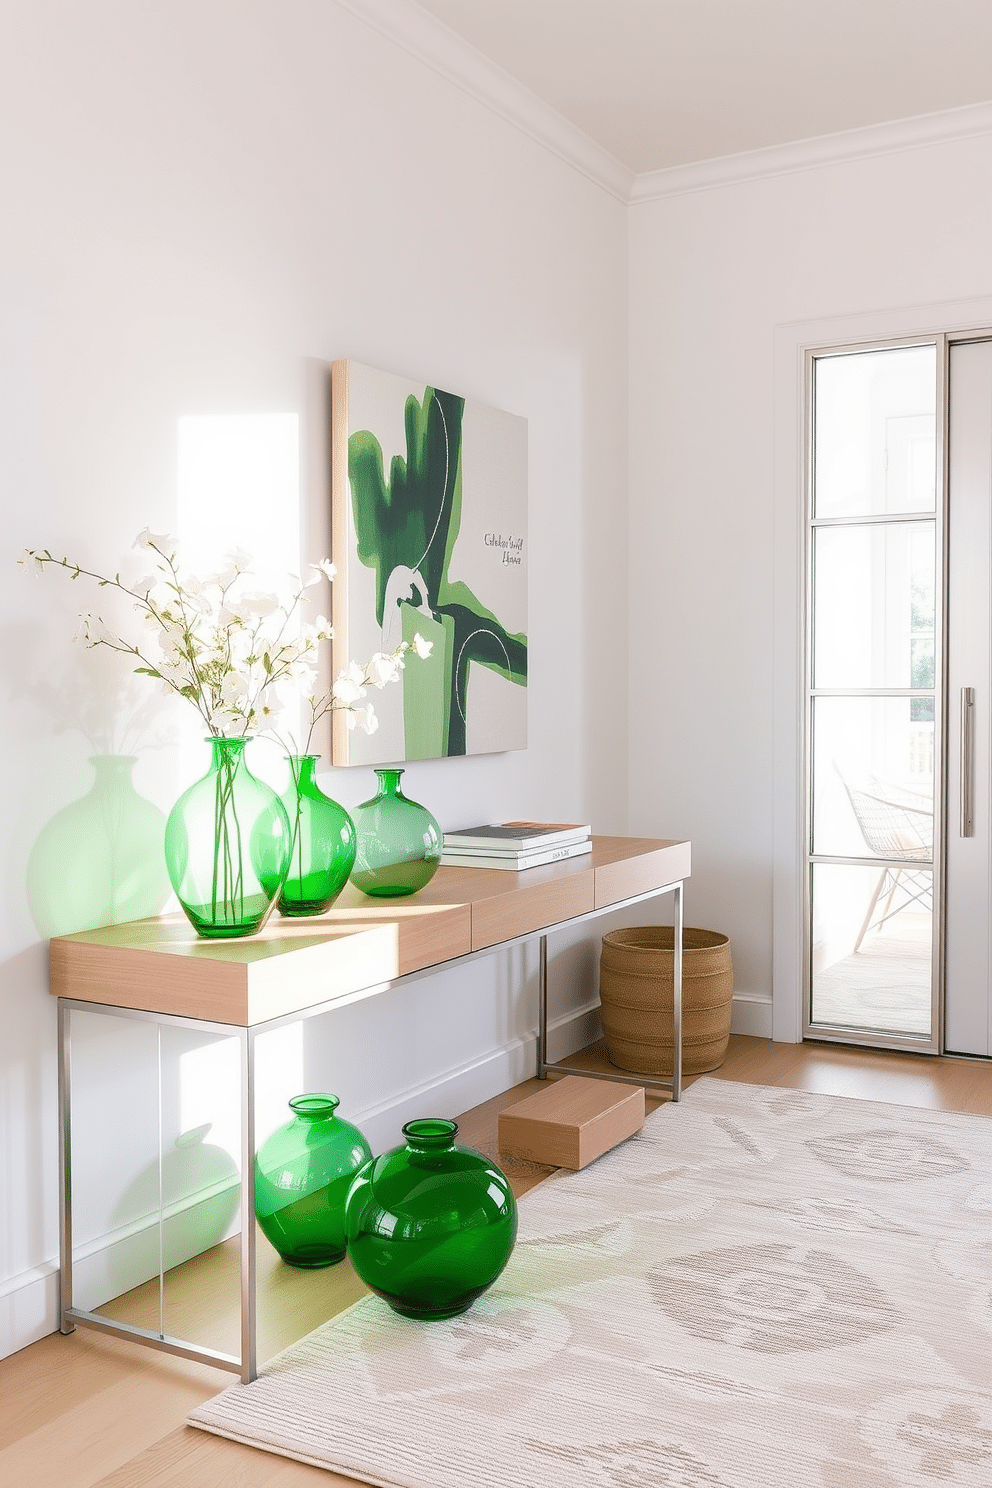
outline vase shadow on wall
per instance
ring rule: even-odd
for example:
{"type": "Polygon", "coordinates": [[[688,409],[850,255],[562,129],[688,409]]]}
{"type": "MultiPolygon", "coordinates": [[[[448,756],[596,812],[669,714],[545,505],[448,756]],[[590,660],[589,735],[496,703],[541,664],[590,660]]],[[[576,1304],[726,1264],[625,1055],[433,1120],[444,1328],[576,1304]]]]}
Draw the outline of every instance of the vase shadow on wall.
{"type": "Polygon", "coordinates": [[[137,791],[132,778],[136,756],[108,754],[91,757],[95,780],[86,794],[60,810],[42,829],[31,851],[27,866],[27,898],[38,933],[46,938],[157,915],[168,900],[170,889],[164,854],[165,815],[137,791]]]}
{"type": "MultiPolygon", "coordinates": [[[[178,1135],[171,1150],[163,1152],[161,1166],[162,1268],[167,1271],[216,1245],[226,1238],[239,1209],[240,1177],[236,1163],[225,1149],[205,1141],[212,1127],[209,1122],[178,1135]]],[[[124,1245],[128,1256],[118,1256],[116,1266],[121,1290],[158,1275],[159,1255],[160,1172],[157,1158],[141,1170],[122,1192],[111,1217],[115,1236],[124,1245]]]]}

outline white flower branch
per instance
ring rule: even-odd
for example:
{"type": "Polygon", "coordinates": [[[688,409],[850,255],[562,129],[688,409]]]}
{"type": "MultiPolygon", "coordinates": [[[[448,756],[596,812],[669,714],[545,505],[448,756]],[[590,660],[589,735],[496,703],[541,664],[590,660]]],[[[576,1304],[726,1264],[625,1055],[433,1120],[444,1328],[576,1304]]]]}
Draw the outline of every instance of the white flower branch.
{"type": "Polygon", "coordinates": [[[352,661],[324,694],[310,693],[317,674],[320,646],[333,638],[332,627],[323,615],[310,624],[298,619],[308,588],[336,575],[334,565],[326,558],[311,566],[314,575],[305,581],[293,578],[287,595],[246,589],[252,559],[240,549],[231,552],[222,571],[203,578],[181,572],[173,540],[145,529],[138,536],[133,546],[154,556],[152,573],[135,584],[124,583],[119,572],[107,577],[45,550],[27,550],[20,561],[39,575],[51,566],[65,570],[74,581],[82,577],[129,597],[159,650],[157,657],[110,627],[100,615],[82,615],[81,637],[88,646],[104,646],[138,661],[135,671],[160,682],[167,693],[176,694],[194,705],[212,736],[243,736],[254,728],[278,738],[277,725],[288,690],[305,693],[310,712],[306,746],[309,750],[316,725],[331,711],[346,710],[348,725],[372,734],[378,725],[372,703],[361,703],[370,688],[381,688],[399,679],[410,651],[423,659],[431,654],[432,644],[419,635],[389,654],[377,653],[364,666],[352,661]],[[299,632],[289,634],[295,620],[299,632]]]}

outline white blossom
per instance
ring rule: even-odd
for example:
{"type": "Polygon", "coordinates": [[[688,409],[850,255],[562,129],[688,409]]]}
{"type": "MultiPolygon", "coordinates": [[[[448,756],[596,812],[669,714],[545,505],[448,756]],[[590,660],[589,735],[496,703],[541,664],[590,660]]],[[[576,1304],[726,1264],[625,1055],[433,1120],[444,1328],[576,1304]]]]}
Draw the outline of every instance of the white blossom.
{"type": "Polygon", "coordinates": [[[348,670],[341,672],[332,687],[332,696],[339,703],[345,706],[349,706],[360,698],[365,696],[364,677],[364,672],[356,663],[352,662],[348,670]]]}
{"type": "MultiPolygon", "coordinates": [[[[147,601],[161,585],[161,575],[156,572],[142,575],[134,580],[129,587],[135,595],[140,596],[142,600],[147,601]]],[[[143,611],[144,606],[139,602],[135,607],[143,611]]]]}
{"type": "Polygon", "coordinates": [[[153,549],[162,554],[170,555],[174,552],[175,546],[171,537],[167,534],[155,534],[146,526],[138,535],[132,546],[137,549],[153,549]]]}
{"type": "Polygon", "coordinates": [[[268,619],[281,608],[278,595],[271,593],[257,592],[242,595],[240,599],[240,611],[243,619],[268,619]]]}
{"type": "Polygon", "coordinates": [[[424,659],[430,657],[433,647],[433,642],[425,639],[419,632],[415,634],[412,644],[412,648],[416,653],[419,658],[424,659]]]}
{"type": "Polygon", "coordinates": [[[377,652],[372,657],[367,670],[370,684],[381,689],[391,682],[398,680],[402,662],[398,656],[377,652]]]}
{"type": "Polygon", "coordinates": [[[192,592],[187,589],[184,593],[184,597],[187,608],[196,612],[203,616],[208,616],[211,612],[213,607],[208,597],[202,591],[192,592]]]}
{"type": "Polygon", "coordinates": [[[98,615],[81,615],[80,619],[82,623],[82,636],[91,645],[104,645],[116,648],[120,647],[121,643],[120,639],[115,632],[111,630],[98,615]]]}

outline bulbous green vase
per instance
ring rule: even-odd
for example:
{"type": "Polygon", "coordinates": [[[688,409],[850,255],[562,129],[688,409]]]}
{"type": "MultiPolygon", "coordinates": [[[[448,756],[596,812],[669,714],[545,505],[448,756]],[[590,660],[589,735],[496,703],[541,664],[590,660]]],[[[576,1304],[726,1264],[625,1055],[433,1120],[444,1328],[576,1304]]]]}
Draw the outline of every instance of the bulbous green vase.
{"type": "Polygon", "coordinates": [[[335,1115],[339,1100],[335,1095],[319,1093],[296,1096],[289,1103],[294,1118],[271,1135],[257,1152],[255,1163],[255,1210],[260,1228],[285,1262],[300,1268],[315,1269],[340,1261],[346,1253],[345,1202],[355,1173],[372,1158],[370,1146],[358,1128],[335,1115]]]}
{"type": "Polygon", "coordinates": [[[402,1129],[407,1143],[367,1163],[356,1175],[347,1198],[346,1223],[349,1257],[358,1275],[399,1314],[412,1318],[443,1319],[462,1313],[497,1279],[510,1257],[517,1233],[517,1206],[508,1181],[499,1168],[477,1150],[455,1145],[458,1126],[452,1121],[434,1118],[410,1121],[402,1129]]]}
{"type": "Polygon", "coordinates": [[[332,904],[346,883],[355,861],[357,836],[351,818],[345,809],[325,794],[317,784],[315,772],[320,755],[289,755],[292,780],[283,800],[290,822],[292,845],[290,867],[276,902],[279,912],[285,916],[302,917],[320,914],[332,904]]]}
{"type": "Polygon", "coordinates": [[[276,792],[252,775],[243,759],[247,738],[211,737],[211,765],[206,775],[179,798],[167,819],[164,849],[170,880],[183,909],[198,934],[207,938],[233,938],[254,934],[262,927],[289,868],[291,841],[289,818],[276,792]]]}
{"type": "Polygon", "coordinates": [[[437,871],[442,851],[442,833],[436,820],[426,808],[403,795],[399,782],[403,769],[376,769],[379,785],[376,796],[356,807],[353,816],[357,839],[356,862],[351,874],[352,882],[364,893],[373,897],[398,897],[413,894],[425,886],[437,871]]]}

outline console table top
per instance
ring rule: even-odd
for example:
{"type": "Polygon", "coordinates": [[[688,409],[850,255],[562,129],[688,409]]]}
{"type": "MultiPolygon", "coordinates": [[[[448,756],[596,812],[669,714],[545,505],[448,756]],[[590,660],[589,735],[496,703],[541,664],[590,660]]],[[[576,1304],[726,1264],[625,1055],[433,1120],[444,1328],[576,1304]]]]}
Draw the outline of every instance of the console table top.
{"type": "Polygon", "coordinates": [[[300,920],[274,917],[260,936],[214,941],[199,938],[183,915],[162,916],[51,939],[50,990],[53,996],[247,1027],[339,999],[348,1001],[365,990],[553,926],[690,877],[690,843],[677,840],[595,836],[591,854],[521,871],[441,867],[428,885],[411,898],[371,900],[349,883],[328,912],[300,920]]]}

